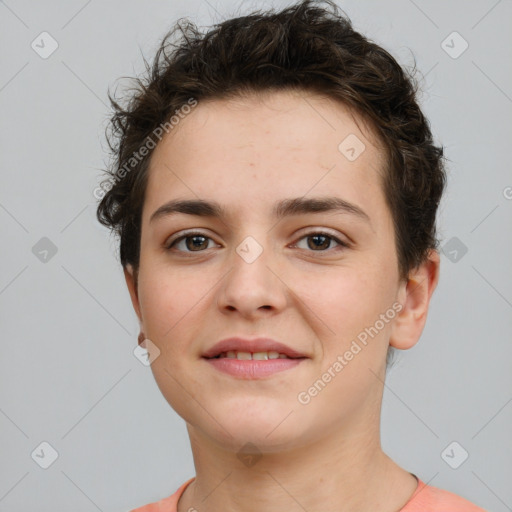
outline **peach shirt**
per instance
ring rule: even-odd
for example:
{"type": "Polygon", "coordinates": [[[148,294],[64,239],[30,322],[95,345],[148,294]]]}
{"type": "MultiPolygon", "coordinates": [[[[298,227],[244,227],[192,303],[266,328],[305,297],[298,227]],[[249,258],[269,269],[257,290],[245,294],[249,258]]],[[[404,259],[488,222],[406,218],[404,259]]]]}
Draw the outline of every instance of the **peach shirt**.
{"type": "MultiPolygon", "coordinates": [[[[426,484],[416,477],[418,481],[418,485],[415,491],[409,500],[399,512],[486,512],[485,510],[457,495],[447,491],[426,484]]],[[[132,510],[129,512],[177,512],[177,505],[178,501],[185,489],[196,477],[192,477],[183,484],[171,495],[158,501],[143,506],[132,510]]]]}

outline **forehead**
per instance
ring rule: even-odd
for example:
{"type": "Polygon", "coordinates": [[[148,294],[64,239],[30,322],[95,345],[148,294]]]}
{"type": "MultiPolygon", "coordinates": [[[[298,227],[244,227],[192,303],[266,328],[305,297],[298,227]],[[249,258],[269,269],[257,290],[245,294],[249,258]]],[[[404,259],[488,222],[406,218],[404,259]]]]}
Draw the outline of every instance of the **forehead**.
{"type": "Polygon", "coordinates": [[[244,205],[264,206],[272,198],[301,197],[306,194],[321,195],[338,195],[357,203],[382,201],[381,176],[385,162],[384,150],[364,119],[353,112],[340,102],[311,92],[288,90],[227,99],[200,101],[156,147],[151,159],[144,211],[145,222],[156,207],[172,198],[209,198],[242,209],[244,205]]]}

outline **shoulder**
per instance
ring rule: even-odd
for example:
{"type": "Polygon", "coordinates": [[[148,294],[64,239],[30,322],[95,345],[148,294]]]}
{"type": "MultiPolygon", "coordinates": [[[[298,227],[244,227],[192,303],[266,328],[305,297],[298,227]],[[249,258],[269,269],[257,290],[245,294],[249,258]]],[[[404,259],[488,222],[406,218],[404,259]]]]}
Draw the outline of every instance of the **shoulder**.
{"type": "Polygon", "coordinates": [[[487,512],[482,508],[460,496],[445,490],[436,487],[430,486],[419,480],[418,487],[415,492],[400,512],[487,512]]]}
{"type": "Polygon", "coordinates": [[[177,506],[179,499],[183,493],[185,489],[195,478],[194,476],[184,483],[171,495],[156,502],[150,503],[146,505],[131,510],[128,512],[177,512],[177,506]]]}

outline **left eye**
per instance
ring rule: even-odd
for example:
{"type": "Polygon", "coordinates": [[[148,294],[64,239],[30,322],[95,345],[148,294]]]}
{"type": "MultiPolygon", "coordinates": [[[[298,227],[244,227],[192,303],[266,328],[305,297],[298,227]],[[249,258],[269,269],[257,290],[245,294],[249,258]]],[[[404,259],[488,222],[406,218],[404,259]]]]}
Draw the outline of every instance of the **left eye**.
{"type": "Polygon", "coordinates": [[[307,244],[307,248],[311,249],[315,252],[325,252],[325,249],[329,249],[332,241],[343,247],[348,248],[348,244],[329,234],[321,232],[313,232],[315,233],[310,233],[302,237],[300,240],[308,240],[307,244]],[[311,240],[311,242],[308,241],[311,240]]]}

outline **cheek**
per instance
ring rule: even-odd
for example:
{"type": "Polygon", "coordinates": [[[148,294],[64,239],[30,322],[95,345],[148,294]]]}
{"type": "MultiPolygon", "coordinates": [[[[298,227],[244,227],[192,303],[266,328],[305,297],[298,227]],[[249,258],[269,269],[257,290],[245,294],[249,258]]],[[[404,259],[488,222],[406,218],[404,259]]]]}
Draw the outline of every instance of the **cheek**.
{"type": "Polygon", "coordinates": [[[393,284],[390,278],[378,268],[365,267],[363,271],[355,268],[345,269],[339,273],[317,279],[317,283],[323,285],[324,293],[311,294],[307,305],[319,315],[326,326],[322,340],[321,370],[303,391],[307,394],[309,388],[312,394],[317,393],[316,386],[322,390],[303,411],[307,417],[313,418],[318,415],[328,416],[333,421],[341,415],[348,418],[361,407],[361,400],[378,401],[380,384],[377,376],[381,375],[384,367],[392,316],[387,317],[387,321],[380,320],[381,315],[392,309],[393,297],[393,284]]]}
{"type": "MultiPolygon", "coordinates": [[[[307,305],[316,312],[328,328],[323,330],[322,343],[323,352],[321,366],[323,371],[336,375],[324,398],[318,402],[326,403],[331,399],[336,403],[343,403],[357,407],[358,400],[375,385],[375,374],[380,375],[384,364],[394,310],[392,310],[395,286],[392,281],[392,273],[386,273],[376,266],[366,266],[360,269],[353,267],[340,270],[337,274],[326,275],[316,281],[323,286],[324,293],[312,294],[307,305]],[[387,313],[384,322],[380,316],[387,313]],[[339,393],[345,397],[341,399],[339,393]]],[[[330,379],[330,375],[325,375],[325,379],[330,379]]]]}
{"type": "Polygon", "coordinates": [[[347,339],[347,336],[353,335],[380,317],[378,316],[391,306],[394,290],[392,281],[382,269],[365,263],[357,266],[331,268],[321,273],[311,274],[305,279],[303,274],[298,276],[292,281],[296,284],[294,291],[298,297],[302,299],[307,306],[323,320],[333,335],[339,339],[347,339]]]}
{"type": "Polygon", "coordinates": [[[181,351],[180,341],[185,339],[183,335],[195,308],[197,308],[208,289],[208,284],[196,274],[178,272],[170,268],[160,268],[154,267],[151,271],[141,275],[141,283],[139,289],[139,295],[141,306],[142,316],[147,337],[154,340],[161,350],[168,350],[181,351]]]}
{"type": "Polygon", "coordinates": [[[200,383],[200,377],[189,371],[187,364],[191,354],[191,341],[195,336],[193,330],[198,321],[194,314],[201,315],[201,300],[210,288],[206,282],[190,272],[177,271],[169,267],[157,269],[155,264],[151,272],[141,273],[140,297],[145,334],[161,350],[158,356],[150,366],[156,383],[164,397],[172,408],[189,423],[194,424],[201,411],[191,409],[191,397],[190,390],[197,390],[200,383]]]}

